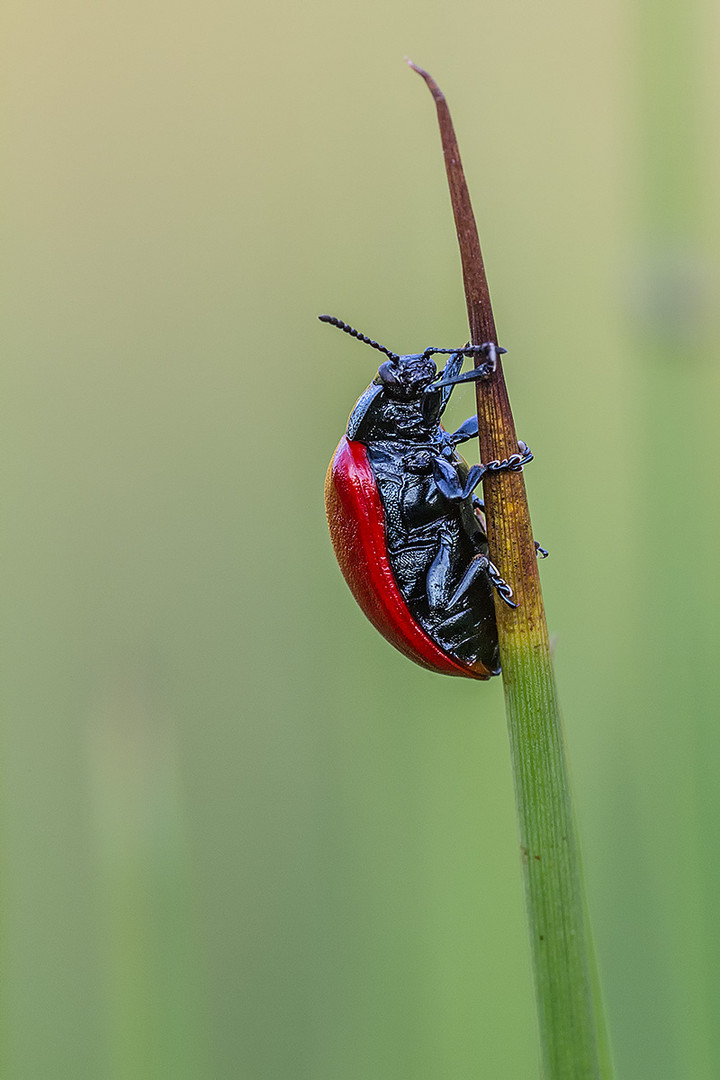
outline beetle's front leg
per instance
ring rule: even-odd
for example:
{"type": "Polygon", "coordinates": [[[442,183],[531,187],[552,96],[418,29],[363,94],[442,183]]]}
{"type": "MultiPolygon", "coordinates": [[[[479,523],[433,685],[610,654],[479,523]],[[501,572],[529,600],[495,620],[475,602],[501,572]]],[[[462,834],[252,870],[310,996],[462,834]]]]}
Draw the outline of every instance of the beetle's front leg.
{"type": "MultiPolygon", "coordinates": [[[[440,376],[440,380],[453,379],[460,373],[464,360],[464,353],[461,351],[456,351],[450,355],[444,366],[443,370],[440,376]]],[[[431,347],[430,352],[434,351],[431,347]]]]}
{"type": "MultiPolygon", "coordinates": [[[[460,372],[464,361],[464,354],[461,352],[455,352],[449,358],[445,365],[441,375],[441,380],[454,380],[460,372]]],[[[441,403],[438,416],[442,416],[444,412],[452,393],[453,385],[445,386],[438,392],[441,394],[441,403]]]]}

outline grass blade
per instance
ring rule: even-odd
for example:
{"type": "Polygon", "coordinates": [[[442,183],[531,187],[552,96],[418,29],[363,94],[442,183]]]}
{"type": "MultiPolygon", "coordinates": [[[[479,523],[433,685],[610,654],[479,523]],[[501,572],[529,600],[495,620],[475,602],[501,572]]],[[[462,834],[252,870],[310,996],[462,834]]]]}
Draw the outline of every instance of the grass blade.
{"type": "MultiPolygon", "coordinates": [[[[567,771],[564,741],[538,569],[523,474],[503,471],[484,480],[484,495],[491,557],[514,590],[515,610],[495,599],[521,846],[543,1065],[544,1080],[609,1080],[609,1059],[603,1033],[599,1038],[594,983],[594,961],[586,919],[582,874],[567,771]]],[[[472,344],[498,343],[477,229],[446,98],[429,74],[408,61],[426,82],[435,100],[462,264],[472,344]]],[[[504,459],[518,452],[518,442],[500,360],[493,376],[476,383],[481,460],[504,459]]]]}

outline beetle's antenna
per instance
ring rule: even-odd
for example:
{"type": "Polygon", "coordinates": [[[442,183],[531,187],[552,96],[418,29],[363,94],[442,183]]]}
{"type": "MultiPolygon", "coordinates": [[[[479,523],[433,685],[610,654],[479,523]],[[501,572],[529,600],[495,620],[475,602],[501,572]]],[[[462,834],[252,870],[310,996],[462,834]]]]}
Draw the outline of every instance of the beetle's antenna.
{"type": "Polygon", "coordinates": [[[340,329],[361,341],[382,352],[392,360],[397,361],[400,357],[377,342],[362,334],[341,320],[333,316],[325,315],[319,315],[319,320],[334,326],[340,329]]]}

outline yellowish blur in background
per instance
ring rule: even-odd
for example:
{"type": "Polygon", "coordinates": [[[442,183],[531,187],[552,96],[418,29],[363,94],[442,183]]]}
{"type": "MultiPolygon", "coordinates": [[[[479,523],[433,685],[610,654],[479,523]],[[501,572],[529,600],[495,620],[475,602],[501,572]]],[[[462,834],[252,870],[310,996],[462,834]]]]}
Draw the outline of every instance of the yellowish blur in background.
{"type": "MultiPolygon", "coordinates": [[[[448,95],[475,204],[518,429],[537,457],[526,473],[536,536],[552,553],[541,569],[556,655],[592,915],[619,1080],[715,1080],[720,1073],[720,944],[717,926],[720,732],[717,432],[720,415],[717,300],[720,14],[707,0],[502,2],[270,3],[9,0],[5,23],[5,358],[2,383],[3,699],[0,900],[4,988],[1,1075],[9,1080],[532,1080],[538,1076],[535,1021],[501,686],[439,678],[408,663],[364,622],[337,570],[325,529],[324,472],[352,405],[377,368],[373,352],[315,321],[328,310],[400,352],[463,343],[467,333],[459,265],[431,96],[401,58],[427,66],[448,95]]],[[[453,408],[458,423],[472,411],[472,390],[459,388],[453,408]]]]}

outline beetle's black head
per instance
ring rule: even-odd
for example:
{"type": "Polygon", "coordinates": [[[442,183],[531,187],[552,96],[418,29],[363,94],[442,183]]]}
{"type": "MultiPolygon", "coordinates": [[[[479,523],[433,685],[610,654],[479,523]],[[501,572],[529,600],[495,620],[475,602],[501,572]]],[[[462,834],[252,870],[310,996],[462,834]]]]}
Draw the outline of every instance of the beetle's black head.
{"type": "Polygon", "coordinates": [[[383,386],[390,398],[405,401],[421,398],[437,376],[436,364],[425,354],[408,354],[391,359],[380,365],[375,382],[383,386]]]}
{"type": "Polygon", "coordinates": [[[397,357],[382,364],[375,379],[358,401],[350,417],[347,433],[348,438],[362,441],[381,440],[396,440],[425,442],[438,436],[443,399],[440,391],[433,392],[432,385],[437,378],[436,366],[427,354],[411,354],[397,357]]]}

